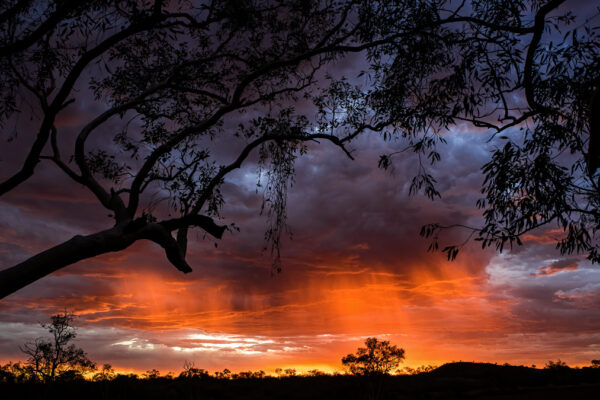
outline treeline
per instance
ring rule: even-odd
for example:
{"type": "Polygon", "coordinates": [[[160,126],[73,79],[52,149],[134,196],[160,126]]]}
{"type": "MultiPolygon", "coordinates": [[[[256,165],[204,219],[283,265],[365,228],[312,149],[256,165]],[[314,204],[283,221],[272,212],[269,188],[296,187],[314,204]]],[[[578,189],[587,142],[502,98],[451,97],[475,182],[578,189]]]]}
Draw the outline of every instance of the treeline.
{"type": "MultiPolygon", "coordinates": [[[[105,364],[99,369],[94,368],[93,370],[69,369],[61,370],[52,381],[70,382],[78,380],[96,382],[103,382],[117,380],[139,381],[176,380],[246,380],[300,378],[349,376],[362,376],[366,374],[357,374],[350,371],[338,371],[329,373],[316,369],[300,372],[293,368],[278,368],[274,370],[274,374],[268,374],[263,370],[233,372],[226,368],[220,371],[211,372],[205,369],[195,367],[193,362],[185,361],[181,373],[169,372],[162,374],[158,369],[151,369],[142,374],[130,373],[121,373],[117,371],[109,364],[105,364]]],[[[408,376],[428,374],[432,372],[439,373],[453,368],[457,374],[463,372],[467,365],[482,371],[496,367],[500,369],[528,371],[544,370],[554,374],[563,372],[568,374],[581,372],[597,374],[600,376],[600,360],[592,360],[590,366],[578,367],[572,367],[560,360],[555,361],[549,360],[542,369],[536,369],[535,364],[531,367],[521,366],[514,366],[507,363],[501,365],[495,364],[464,362],[452,362],[439,367],[431,365],[425,365],[415,368],[407,367],[397,370],[390,376],[408,376]]],[[[47,382],[48,380],[32,365],[19,362],[9,362],[4,365],[0,364],[0,383],[28,383],[47,382]]]]}
{"type": "Polygon", "coordinates": [[[38,338],[19,348],[28,356],[27,361],[0,365],[0,394],[2,398],[53,399],[113,400],[139,398],[146,400],[159,399],[283,399],[411,399],[535,399],[596,398],[600,388],[600,359],[592,360],[589,366],[572,368],[561,360],[547,362],[543,368],[468,362],[453,362],[437,367],[429,365],[416,368],[399,366],[406,356],[405,350],[378,338],[367,338],[364,345],[341,359],[346,371],[331,374],[315,369],[301,373],[293,368],[278,368],[272,376],[262,370],[233,372],[228,369],[212,372],[195,366],[193,362],[186,361],[181,372],[162,374],[158,369],[151,369],[141,374],[121,374],[108,363],[100,368],[79,348],[72,343],[76,336],[76,331],[72,324],[74,315],[66,312],[51,317],[50,323],[41,325],[51,334],[50,338],[38,338]]]}
{"type": "Polygon", "coordinates": [[[268,375],[263,371],[249,371],[234,373],[227,370],[212,372],[190,366],[178,374],[162,374],[157,370],[150,370],[143,374],[120,374],[107,365],[87,378],[77,373],[62,373],[51,381],[44,381],[32,373],[31,369],[17,363],[9,363],[0,367],[0,393],[3,398],[49,399],[58,398],[63,399],[110,400],[141,398],[145,400],[160,399],[287,399],[342,399],[347,400],[382,399],[478,399],[516,399],[541,400],[573,398],[595,398],[600,390],[600,368],[596,365],[577,368],[572,368],[562,362],[549,362],[544,368],[464,362],[449,363],[429,371],[409,374],[405,371],[395,375],[378,374],[368,375],[356,375],[349,373],[329,374],[315,370],[301,374],[290,371],[277,376],[268,375]]]}
{"type": "MultiPolygon", "coordinates": [[[[151,369],[142,374],[130,373],[121,373],[117,371],[109,364],[104,364],[102,368],[89,371],[74,369],[61,370],[52,380],[57,381],[64,381],[85,380],[94,382],[111,381],[117,379],[140,380],[196,380],[203,379],[226,380],[275,378],[276,379],[311,377],[327,377],[347,375],[354,375],[350,372],[340,371],[329,373],[316,369],[300,372],[293,368],[278,368],[274,370],[274,374],[268,374],[263,370],[254,371],[250,370],[246,371],[233,372],[226,368],[221,371],[211,372],[202,368],[196,368],[193,364],[186,361],[180,373],[170,372],[163,374],[157,369],[151,369]]],[[[9,362],[4,365],[0,364],[0,383],[44,382],[49,381],[36,370],[35,366],[19,362],[9,362]]],[[[436,367],[429,365],[416,368],[407,367],[397,371],[395,375],[413,375],[432,371],[436,367]]]]}
{"type": "MultiPolygon", "coordinates": [[[[111,381],[116,379],[139,380],[227,380],[250,379],[261,379],[270,378],[279,379],[309,377],[338,376],[347,374],[336,372],[331,374],[315,369],[300,373],[295,369],[275,369],[275,375],[269,375],[263,370],[233,372],[226,368],[221,371],[211,372],[207,370],[184,365],[183,371],[179,373],[169,372],[163,375],[158,369],[152,369],[140,374],[132,373],[119,373],[109,364],[104,364],[101,369],[87,373],[75,369],[63,370],[54,377],[53,381],[62,381],[85,380],[94,382],[111,381]]],[[[37,372],[33,366],[18,362],[10,362],[0,366],[0,383],[48,382],[45,378],[37,372]]]]}

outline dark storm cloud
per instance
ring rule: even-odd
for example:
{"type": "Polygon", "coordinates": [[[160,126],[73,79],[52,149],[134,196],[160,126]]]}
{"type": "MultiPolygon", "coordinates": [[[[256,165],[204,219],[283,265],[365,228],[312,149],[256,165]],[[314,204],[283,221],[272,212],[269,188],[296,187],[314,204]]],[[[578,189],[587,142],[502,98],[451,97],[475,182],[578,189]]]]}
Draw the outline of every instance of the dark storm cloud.
{"type": "Polygon", "coordinates": [[[545,276],[555,274],[562,271],[572,271],[578,269],[578,259],[570,258],[566,258],[568,259],[563,259],[538,268],[537,272],[532,274],[534,276],[545,276]]]}
{"type": "Polygon", "coordinates": [[[597,297],[599,287],[600,272],[583,257],[560,257],[553,244],[537,243],[531,240],[515,254],[508,254],[494,258],[487,269],[492,286],[491,291],[494,295],[509,301],[514,331],[527,332],[553,332],[557,333],[572,332],[590,333],[600,330],[600,306],[597,297]]]}
{"type": "MultiPolygon", "coordinates": [[[[110,254],[76,264],[40,281],[3,301],[5,321],[27,321],[32,324],[41,317],[68,307],[101,325],[156,327],[165,323],[147,320],[148,305],[128,303],[122,292],[125,284],[149,275],[165,280],[160,289],[173,293],[173,299],[162,298],[167,304],[177,298],[177,284],[185,286],[187,296],[195,294],[201,303],[203,290],[206,286],[223,288],[222,307],[233,312],[258,311],[283,319],[295,302],[306,306],[314,300],[301,289],[306,285],[325,280],[335,286],[336,277],[375,273],[390,275],[400,291],[410,288],[410,274],[426,271],[437,275],[442,255],[426,253],[427,243],[418,236],[419,227],[426,222],[467,222],[471,217],[470,203],[472,188],[478,183],[477,165],[485,156],[485,152],[467,158],[466,139],[452,140],[446,149],[447,158],[435,171],[441,186],[451,199],[450,203],[424,201],[422,197],[409,197],[405,176],[413,172],[416,159],[410,155],[396,160],[395,174],[376,169],[378,155],[400,144],[386,143],[374,137],[362,139],[354,145],[357,161],[351,161],[336,149],[322,145],[298,160],[295,184],[290,190],[288,224],[295,235],[283,244],[284,271],[272,278],[270,274],[270,258],[262,250],[264,243],[265,216],[260,215],[261,193],[256,191],[257,174],[252,170],[240,172],[223,190],[232,199],[224,211],[224,223],[237,222],[242,231],[229,233],[216,249],[200,232],[192,235],[189,259],[195,271],[185,277],[169,265],[160,250],[150,243],[140,243],[121,253],[110,254]]],[[[27,243],[30,254],[95,226],[103,227],[105,216],[90,199],[76,192],[69,196],[63,179],[49,179],[56,172],[53,168],[43,170],[46,181],[27,184],[4,202],[3,224],[7,233],[3,239],[3,246],[18,249],[19,243],[27,243]],[[40,196],[31,190],[40,182],[40,196]]],[[[478,254],[469,267],[472,273],[482,274],[487,257],[478,254]]],[[[255,317],[247,317],[246,327],[267,323],[255,317]]],[[[5,254],[3,263],[18,258],[12,252],[10,260],[5,254]]],[[[274,328],[285,322],[270,322],[274,328]]]]}

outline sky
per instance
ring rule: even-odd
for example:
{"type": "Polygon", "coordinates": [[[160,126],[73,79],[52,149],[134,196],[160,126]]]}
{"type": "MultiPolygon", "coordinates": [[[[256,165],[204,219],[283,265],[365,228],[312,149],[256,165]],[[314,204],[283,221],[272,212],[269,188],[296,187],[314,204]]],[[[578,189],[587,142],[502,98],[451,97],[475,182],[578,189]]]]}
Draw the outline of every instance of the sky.
{"type": "MultiPolygon", "coordinates": [[[[284,368],[342,370],[341,358],[361,345],[368,336],[388,340],[406,350],[405,366],[435,365],[458,360],[543,366],[549,360],[561,359],[571,365],[585,365],[600,355],[600,269],[580,256],[561,256],[555,249],[556,230],[551,227],[528,235],[521,246],[500,254],[471,242],[452,263],[443,254],[427,252],[429,242],[418,235],[422,225],[431,222],[473,224],[481,220],[475,205],[482,180],[480,169],[493,149],[484,133],[459,125],[446,135],[448,143],[441,148],[442,161],[431,169],[443,198],[431,201],[423,196],[409,196],[409,177],[416,173],[416,159],[410,154],[397,159],[392,172],[376,168],[379,154],[400,148],[400,143],[385,142],[377,135],[365,135],[352,144],[354,161],[326,144],[311,144],[308,152],[297,160],[295,181],[288,194],[288,223],[291,233],[282,244],[282,272],[273,274],[268,252],[263,251],[267,218],[259,213],[263,194],[255,188],[258,178],[256,166],[237,171],[222,189],[228,201],[221,223],[235,223],[241,230],[229,232],[219,241],[192,233],[187,259],[194,272],[184,275],[171,266],[157,244],[140,242],[123,251],[72,264],[0,301],[0,363],[25,359],[18,346],[47,333],[40,326],[50,315],[67,310],[77,314],[78,343],[98,364],[109,363],[118,370],[142,372],[154,368],[164,372],[181,370],[185,361],[211,371],[227,368],[233,371],[284,368]]],[[[7,267],[78,234],[91,233],[110,224],[105,211],[85,190],[70,183],[51,164],[41,163],[34,177],[0,199],[0,267],[7,267]]],[[[98,111],[84,102],[69,109],[57,124],[60,129],[74,129],[98,111]]],[[[18,162],[14,151],[24,142],[18,139],[3,149],[3,165],[18,162]]],[[[459,230],[448,232],[442,240],[459,242],[466,233],[459,230]]]]}

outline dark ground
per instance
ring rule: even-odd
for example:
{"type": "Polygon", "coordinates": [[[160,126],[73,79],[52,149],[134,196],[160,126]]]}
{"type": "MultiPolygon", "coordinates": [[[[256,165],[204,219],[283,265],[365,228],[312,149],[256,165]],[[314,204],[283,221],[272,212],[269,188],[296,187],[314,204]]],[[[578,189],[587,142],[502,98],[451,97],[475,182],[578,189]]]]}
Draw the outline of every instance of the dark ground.
{"type": "Polygon", "coordinates": [[[228,380],[211,378],[171,379],[161,378],[150,380],[142,380],[121,376],[111,381],[93,382],[86,381],[56,382],[49,384],[0,382],[0,399],[75,399],[79,400],[130,399],[250,399],[342,399],[346,400],[379,399],[475,399],[490,400],[513,399],[543,400],[562,399],[574,400],[581,399],[600,399],[600,368],[585,368],[579,369],[561,368],[540,370],[525,367],[505,366],[461,362],[447,364],[431,372],[409,376],[366,377],[342,376],[327,376],[228,380]]]}

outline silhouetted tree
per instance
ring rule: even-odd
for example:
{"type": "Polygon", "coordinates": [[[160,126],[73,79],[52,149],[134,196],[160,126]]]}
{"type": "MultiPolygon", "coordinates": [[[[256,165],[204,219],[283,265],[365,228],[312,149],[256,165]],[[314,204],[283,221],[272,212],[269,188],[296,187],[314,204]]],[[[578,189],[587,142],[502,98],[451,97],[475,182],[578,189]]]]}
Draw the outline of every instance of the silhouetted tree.
{"type": "Polygon", "coordinates": [[[428,373],[436,369],[437,367],[433,365],[422,365],[416,368],[406,367],[403,368],[403,372],[409,375],[416,375],[424,373],[428,373]]]}
{"type": "Polygon", "coordinates": [[[183,370],[179,375],[179,378],[188,379],[198,379],[211,377],[210,376],[209,372],[203,369],[194,367],[194,363],[186,360],[184,363],[183,370]]]}
{"type": "Polygon", "coordinates": [[[113,380],[116,376],[117,375],[111,365],[107,363],[103,365],[101,370],[93,375],[92,380],[97,382],[98,381],[108,381],[113,380]]]}
{"type": "Polygon", "coordinates": [[[231,371],[228,369],[226,368],[222,371],[216,371],[214,374],[214,376],[218,379],[231,379],[231,371]]]}
{"type": "Polygon", "coordinates": [[[30,382],[39,380],[39,375],[34,371],[33,367],[29,365],[25,365],[20,362],[15,363],[10,362],[0,367],[0,382],[13,383],[17,383],[30,382]]]}
{"type": "Polygon", "coordinates": [[[160,371],[156,369],[150,369],[152,370],[148,370],[142,375],[143,379],[154,380],[161,378],[160,371]]]}
{"type": "MultiPolygon", "coordinates": [[[[598,170],[600,155],[600,63],[599,30],[592,25],[600,10],[576,19],[572,8],[577,2],[563,0],[499,1],[501,0],[463,2],[464,10],[456,9],[456,17],[466,19],[454,25],[446,25],[444,31],[419,37],[419,46],[404,45],[394,52],[394,62],[383,69],[387,79],[375,96],[381,101],[375,111],[400,124],[400,128],[410,136],[416,131],[427,131],[413,145],[419,147],[423,158],[434,162],[439,156],[435,146],[446,132],[466,127],[488,133],[492,150],[490,160],[482,168],[484,179],[481,189],[483,196],[476,204],[483,214],[484,224],[464,227],[485,248],[493,245],[497,250],[521,244],[523,236],[540,227],[558,228],[557,247],[563,254],[580,253],[595,262],[600,261],[598,230],[600,226],[600,188],[598,170]]],[[[458,225],[431,224],[423,227],[422,235],[432,238],[431,249],[437,249],[439,232],[458,225]]],[[[433,178],[425,172],[415,180],[432,198],[438,196],[433,178]]],[[[442,247],[452,260],[465,242],[442,247]]],[[[389,166],[395,155],[382,156],[382,166],[389,166]]]]}
{"type": "Polygon", "coordinates": [[[307,371],[305,375],[307,376],[314,377],[318,377],[327,376],[329,375],[325,372],[317,369],[314,369],[307,371]]]}
{"type": "Polygon", "coordinates": [[[349,368],[351,373],[358,375],[367,375],[388,374],[397,368],[399,364],[405,359],[405,349],[399,348],[395,345],[391,345],[389,341],[381,341],[376,338],[367,338],[365,341],[365,347],[359,347],[355,354],[349,354],[342,358],[342,363],[349,368]]]}
{"type": "MultiPolygon", "coordinates": [[[[107,252],[120,251],[141,239],[153,241],[164,249],[168,260],[182,272],[192,271],[185,259],[188,231],[197,227],[212,237],[221,238],[227,226],[215,223],[226,200],[220,188],[232,172],[244,166],[251,153],[258,153],[265,181],[265,205],[271,218],[266,234],[277,260],[281,232],[285,223],[285,197],[296,157],[306,151],[306,142],[327,141],[352,158],[347,146],[358,134],[369,129],[381,130],[383,125],[372,126],[360,99],[350,97],[356,91],[337,74],[338,85],[328,92],[317,88],[325,67],[344,55],[395,42],[415,29],[413,22],[398,31],[369,32],[363,19],[383,11],[371,6],[369,1],[332,1],[212,0],[96,1],[51,0],[43,2],[4,1],[0,8],[0,124],[16,123],[31,143],[25,152],[21,166],[3,166],[0,195],[10,192],[31,177],[40,163],[53,165],[76,185],[85,187],[110,214],[111,221],[106,229],[71,239],[0,272],[0,298],[69,264],[107,252]],[[74,105],[88,104],[96,99],[102,111],[81,124],[73,139],[56,124],[74,105]],[[296,111],[293,105],[302,97],[313,98],[320,113],[317,120],[296,111]],[[339,112],[342,107],[353,124],[331,131],[338,123],[329,111],[332,105],[339,112]],[[224,140],[232,154],[221,158],[210,145],[224,140]],[[169,198],[161,211],[152,200],[151,191],[169,198]],[[29,122],[18,121],[19,114],[25,106],[35,109],[29,122]],[[100,145],[91,137],[103,135],[100,145]],[[109,122],[119,127],[105,128],[109,122]]],[[[404,8],[420,13],[420,8],[407,2],[404,8]]]]}
{"type": "Polygon", "coordinates": [[[15,369],[12,362],[2,365],[0,365],[0,383],[12,383],[16,381],[17,377],[15,373],[14,372],[15,369]]]}
{"type": "MultiPolygon", "coordinates": [[[[270,218],[266,233],[278,268],[279,245],[286,218],[286,196],[296,158],[308,150],[306,144],[323,140],[352,158],[351,142],[364,132],[377,132],[387,139],[402,139],[420,158],[410,192],[422,190],[432,199],[439,195],[425,161],[436,163],[441,157],[435,146],[458,124],[467,123],[490,132],[495,141],[504,140],[484,167],[484,198],[477,205],[483,209],[485,226],[472,228],[484,247],[520,243],[521,235],[552,222],[566,230],[558,245],[563,252],[582,251],[595,261],[599,259],[594,235],[600,223],[600,199],[594,163],[585,164],[584,155],[595,161],[598,154],[588,135],[596,130],[589,101],[600,78],[598,34],[587,21],[573,28],[571,14],[556,11],[566,0],[534,0],[457,2],[449,1],[386,1],[224,0],[84,1],[52,0],[37,2],[8,0],[0,4],[0,124],[18,126],[19,136],[29,140],[20,166],[1,168],[0,196],[16,189],[34,174],[40,164],[52,164],[77,186],[83,186],[110,215],[109,225],[89,235],[79,235],[0,272],[0,298],[63,267],[100,254],[123,250],[139,240],[150,240],[163,248],[169,262],[182,272],[192,271],[185,259],[189,231],[195,227],[218,239],[228,227],[215,222],[228,200],[220,189],[233,171],[247,166],[250,153],[257,153],[265,181],[264,205],[270,218]],[[363,54],[363,73],[371,87],[353,86],[332,64],[351,52],[363,54]],[[56,123],[76,105],[90,105],[94,100],[102,111],[78,125],[74,138],[56,123]],[[18,121],[25,107],[32,107],[31,121],[18,121]],[[215,150],[215,143],[226,143],[229,159],[215,150]],[[157,205],[150,193],[169,199],[157,205]]],[[[435,238],[443,226],[433,224],[424,228],[423,235],[435,238]]],[[[383,154],[379,165],[388,169],[398,153],[383,154]]],[[[445,250],[452,259],[461,246],[449,246],[445,250]]],[[[600,102],[594,99],[590,105],[594,111],[600,102]]]]}
{"type": "Polygon", "coordinates": [[[546,364],[544,368],[546,369],[553,370],[566,370],[571,368],[564,362],[559,359],[556,362],[551,360],[549,360],[546,364]]]}
{"type": "Polygon", "coordinates": [[[370,337],[365,340],[365,347],[359,347],[355,354],[349,354],[342,358],[342,364],[349,367],[351,374],[362,376],[366,379],[366,384],[367,395],[369,399],[378,399],[382,396],[385,384],[385,380],[391,371],[394,371],[405,358],[405,350],[394,345],[391,345],[389,341],[381,341],[376,338],[370,337]]]}
{"type": "Polygon", "coordinates": [[[261,379],[265,377],[265,372],[261,370],[257,371],[244,371],[240,372],[236,375],[234,379],[261,379]]]}
{"type": "Polygon", "coordinates": [[[51,323],[41,324],[51,335],[51,339],[41,338],[37,338],[35,341],[26,343],[21,349],[22,352],[29,356],[27,360],[26,365],[32,368],[33,373],[44,381],[50,381],[60,377],[70,380],[76,379],[86,372],[94,370],[96,366],[94,362],[88,359],[86,353],[80,348],[71,343],[77,336],[76,329],[72,324],[75,315],[66,311],[62,314],[58,314],[51,316],[51,323]]]}

